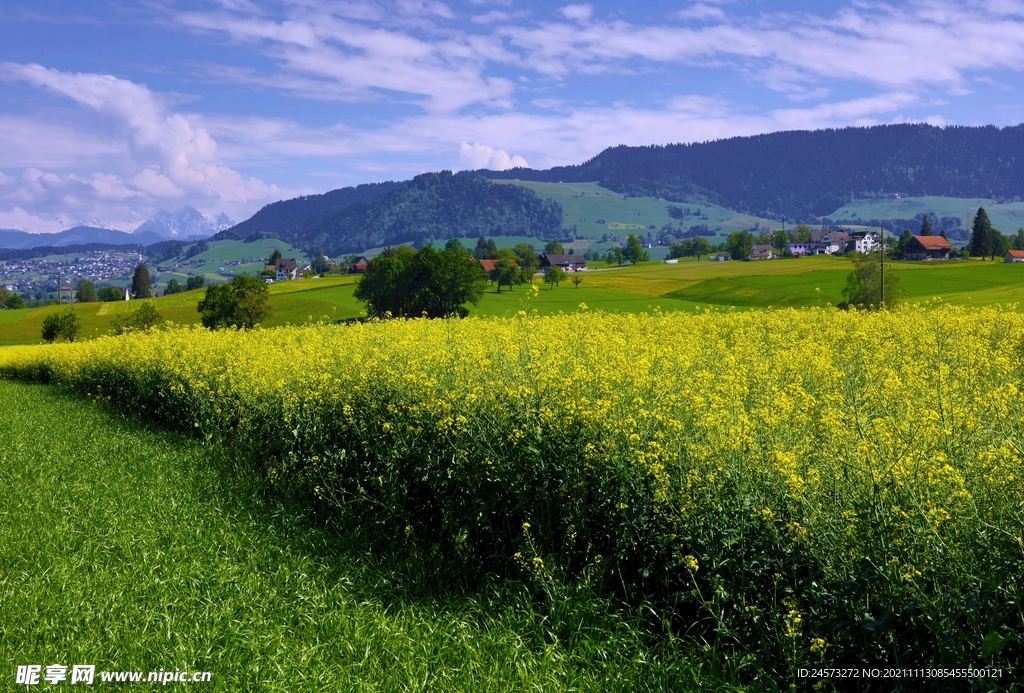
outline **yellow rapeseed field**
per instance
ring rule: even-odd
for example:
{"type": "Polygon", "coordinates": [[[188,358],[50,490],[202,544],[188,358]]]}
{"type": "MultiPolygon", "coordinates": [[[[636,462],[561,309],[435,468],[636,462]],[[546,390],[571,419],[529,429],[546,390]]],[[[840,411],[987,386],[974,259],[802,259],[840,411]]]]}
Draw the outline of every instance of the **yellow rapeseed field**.
{"type": "Polygon", "coordinates": [[[569,315],[491,319],[389,321],[216,333],[190,328],[61,345],[0,350],[0,373],[54,383],[232,445],[265,465],[269,479],[307,489],[311,501],[378,528],[380,535],[467,566],[521,575],[551,597],[570,580],[587,580],[633,604],[647,599],[668,626],[756,656],[768,668],[859,663],[978,666],[1020,658],[1021,588],[1024,577],[1024,383],[1024,314],[992,308],[970,310],[933,305],[870,313],[828,309],[623,315],[582,311],[569,315]]]}

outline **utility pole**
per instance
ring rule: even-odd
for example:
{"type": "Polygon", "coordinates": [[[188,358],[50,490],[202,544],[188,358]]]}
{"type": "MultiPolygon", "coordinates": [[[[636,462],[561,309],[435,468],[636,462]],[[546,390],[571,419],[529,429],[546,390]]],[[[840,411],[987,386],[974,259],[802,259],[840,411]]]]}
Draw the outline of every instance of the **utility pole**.
{"type": "Polygon", "coordinates": [[[881,238],[880,255],[881,256],[880,263],[881,289],[881,303],[884,308],[884,301],[885,297],[884,290],[884,265],[885,245],[884,228],[880,227],[881,238]]]}

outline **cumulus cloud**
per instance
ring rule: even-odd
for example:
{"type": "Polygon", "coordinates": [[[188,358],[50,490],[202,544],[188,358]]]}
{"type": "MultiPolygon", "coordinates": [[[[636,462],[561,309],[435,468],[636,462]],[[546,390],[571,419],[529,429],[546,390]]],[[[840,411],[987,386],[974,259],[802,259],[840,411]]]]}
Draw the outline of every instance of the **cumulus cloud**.
{"type": "MultiPolygon", "coordinates": [[[[134,200],[143,212],[153,212],[162,204],[187,200],[192,204],[236,211],[257,201],[278,200],[281,190],[254,178],[245,176],[217,161],[217,143],[203,127],[195,127],[183,114],[170,111],[161,98],[143,85],[109,75],[65,72],[35,64],[2,63],[0,67],[0,78],[25,82],[34,87],[68,98],[108,118],[123,144],[109,148],[125,155],[118,163],[118,173],[98,172],[88,175],[44,172],[34,167],[25,168],[20,188],[4,196],[10,201],[16,198],[30,199],[37,205],[64,204],[68,211],[77,208],[87,214],[96,200],[134,200]]],[[[40,139],[45,130],[31,133],[29,146],[48,148],[40,139]]],[[[119,226],[136,220],[110,219],[109,224],[119,226]]]]}
{"type": "Polygon", "coordinates": [[[498,149],[478,143],[470,144],[462,142],[459,149],[459,165],[461,169],[466,170],[488,169],[501,171],[519,167],[529,167],[527,161],[520,155],[511,156],[503,149],[498,149]]]}
{"type": "Polygon", "coordinates": [[[568,19],[583,22],[587,21],[591,18],[593,11],[593,7],[589,4],[571,4],[561,8],[561,13],[568,19]]]}

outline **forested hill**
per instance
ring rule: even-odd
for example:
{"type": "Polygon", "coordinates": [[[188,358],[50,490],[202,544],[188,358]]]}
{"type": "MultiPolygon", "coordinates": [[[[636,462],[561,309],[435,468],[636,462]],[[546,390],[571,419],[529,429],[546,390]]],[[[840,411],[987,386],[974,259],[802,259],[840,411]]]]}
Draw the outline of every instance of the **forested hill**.
{"type": "Polygon", "coordinates": [[[804,221],[827,215],[852,199],[895,195],[1010,198],[1024,194],[1024,127],[938,127],[906,124],[832,130],[782,132],[691,144],[609,148],[584,164],[541,171],[526,169],[474,172],[492,179],[577,182],[594,181],[617,192],[638,196],[654,196],[676,201],[703,200],[755,215],[804,221]]]}
{"type": "Polygon", "coordinates": [[[391,181],[343,188],[316,195],[303,196],[266,205],[250,218],[215,235],[214,240],[235,239],[239,240],[254,236],[284,238],[284,234],[300,234],[305,226],[314,225],[353,204],[369,202],[404,185],[391,181]]]}
{"type": "MultiPolygon", "coordinates": [[[[562,208],[556,201],[540,199],[533,191],[521,187],[493,183],[481,177],[455,176],[448,171],[420,175],[408,182],[399,184],[389,183],[393,189],[368,201],[358,201],[332,211],[322,211],[302,218],[298,204],[294,216],[279,214],[277,218],[246,227],[245,231],[276,237],[314,252],[322,247],[328,256],[360,251],[367,248],[399,244],[419,244],[455,237],[521,235],[548,238],[558,236],[562,228],[562,208]]],[[[246,222],[219,234],[216,238],[245,238],[250,234],[238,231],[275,205],[270,205],[246,222]]],[[[287,205],[295,200],[275,204],[287,205]]]]}

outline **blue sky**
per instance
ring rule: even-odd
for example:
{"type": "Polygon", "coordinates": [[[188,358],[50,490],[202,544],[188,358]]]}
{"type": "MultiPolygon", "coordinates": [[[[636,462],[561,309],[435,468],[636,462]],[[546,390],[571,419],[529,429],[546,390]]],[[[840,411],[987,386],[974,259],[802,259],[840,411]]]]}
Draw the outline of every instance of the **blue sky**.
{"type": "Polygon", "coordinates": [[[239,221],[273,200],[365,182],[405,178],[430,170],[528,165],[537,168],[582,162],[609,146],[698,141],[782,130],[925,121],[940,125],[1015,125],[1024,121],[1021,91],[1024,66],[1024,3],[1015,0],[878,2],[642,1],[563,4],[513,0],[351,0],[78,2],[7,0],[0,7],[0,227],[50,232],[85,222],[130,230],[161,208],[175,211],[187,203],[210,215],[223,211],[239,221]]]}

